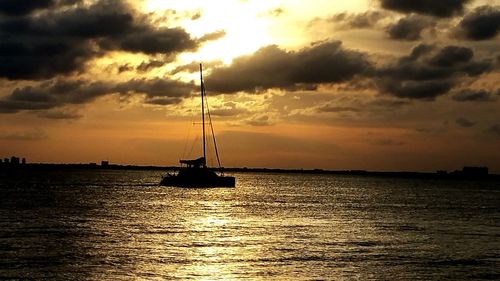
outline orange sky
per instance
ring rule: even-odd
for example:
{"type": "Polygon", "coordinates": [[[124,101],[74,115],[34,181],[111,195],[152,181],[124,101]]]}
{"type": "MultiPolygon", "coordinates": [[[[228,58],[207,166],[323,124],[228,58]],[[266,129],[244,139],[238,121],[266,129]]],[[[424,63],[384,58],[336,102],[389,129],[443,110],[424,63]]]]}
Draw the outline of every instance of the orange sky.
{"type": "Polygon", "coordinates": [[[0,6],[0,36],[7,39],[0,49],[0,139],[0,159],[14,155],[27,158],[29,162],[72,163],[98,162],[104,158],[113,163],[149,165],[177,165],[180,157],[197,157],[202,144],[192,142],[200,134],[199,121],[198,62],[204,62],[206,87],[223,164],[228,167],[316,168],[331,169],[404,170],[430,171],[459,169],[463,166],[489,166],[491,171],[500,173],[500,112],[498,27],[500,23],[500,8],[492,1],[455,1],[444,9],[438,5],[434,7],[421,1],[358,0],[354,1],[260,1],[256,0],[184,1],[133,1],[96,0],[71,3],[62,1],[10,9],[0,6]],[[494,30],[477,29],[477,20],[490,20],[494,30]]]}

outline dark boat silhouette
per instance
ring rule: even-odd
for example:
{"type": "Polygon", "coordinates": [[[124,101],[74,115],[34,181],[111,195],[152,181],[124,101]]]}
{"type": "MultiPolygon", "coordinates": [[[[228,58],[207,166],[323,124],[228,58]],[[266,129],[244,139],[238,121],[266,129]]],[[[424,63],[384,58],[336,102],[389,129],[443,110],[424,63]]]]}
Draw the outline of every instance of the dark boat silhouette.
{"type": "MultiPolygon", "coordinates": [[[[206,96],[202,71],[202,66],[200,63],[200,88],[202,103],[202,134],[203,156],[192,160],[180,160],[181,167],[177,173],[169,173],[161,180],[160,185],[165,186],[188,187],[235,187],[235,178],[230,176],[226,176],[221,172],[217,173],[215,169],[207,167],[206,158],[206,141],[205,118],[205,106],[206,96]]],[[[209,108],[207,103],[207,109],[209,124],[211,129],[217,161],[219,166],[218,170],[221,171],[223,169],[221,165],[216,141],[209,108]]]]}

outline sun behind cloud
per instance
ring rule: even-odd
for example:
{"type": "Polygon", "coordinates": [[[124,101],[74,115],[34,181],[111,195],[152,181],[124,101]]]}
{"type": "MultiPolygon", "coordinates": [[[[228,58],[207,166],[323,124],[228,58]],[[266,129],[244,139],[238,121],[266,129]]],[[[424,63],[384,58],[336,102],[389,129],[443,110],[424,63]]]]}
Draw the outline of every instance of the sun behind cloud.
{"type": "Polygon", "coordinates": [[[208,1],[170,1],[150,0],[145,3],[144,8],[147,12],[159,13],[172,8],[182,11],[199,11],[192,16],[181,21],[179,24],[195,37],[202,38],[204,35],[216,32],[224,32],[224,36],[217,40],[209,42],[195,52],[182,54],[179,58],[180,62],[201,61],[207,61],[220,60],[227,64],[231,62],[233,58],[240,56],[244,54],[249,54],[260,48],[273,42],[268,30],[269,20],[264,16],[277,8],[278,1],[255,2],[249,1],[236,1],[224,0],[218,1],[216,5],[208,1]]]}

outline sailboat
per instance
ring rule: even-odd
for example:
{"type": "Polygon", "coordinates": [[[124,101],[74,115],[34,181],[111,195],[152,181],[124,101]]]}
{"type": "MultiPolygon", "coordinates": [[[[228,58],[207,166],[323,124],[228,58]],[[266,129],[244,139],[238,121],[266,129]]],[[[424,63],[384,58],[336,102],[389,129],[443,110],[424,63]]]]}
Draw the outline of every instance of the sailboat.
{"type": "MultiPolygon", "coordinates": [[[[214,169],[207,166],[206,155],[206,134],[205,113],[206,93],[203,79],[202,64],[200,64],[200,84],[202,115],[202,146],[203,156],[196,159],[188,160],[180,160],[181,167],[177,173],[170,173],[163,177],[160,183],[163,186],[190,187],[235,187],[235,177],[225,176],[221,171],[219,175],[214,169]]],[[[222,169],[213,127],[211,119],[210,111],[207,103],[207,109],[209,125],[210,126],[217,160],[220,170],[222,169]]]]}

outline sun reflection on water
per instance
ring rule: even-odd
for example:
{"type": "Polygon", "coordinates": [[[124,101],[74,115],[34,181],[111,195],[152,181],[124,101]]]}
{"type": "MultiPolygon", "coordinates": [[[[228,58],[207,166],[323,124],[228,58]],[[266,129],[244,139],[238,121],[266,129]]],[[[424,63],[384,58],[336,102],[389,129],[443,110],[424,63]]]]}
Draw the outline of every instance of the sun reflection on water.
{"type": "Polygon", "coordinates": [[[239,237],[234,237],[230,230],[235,228],[236,222],[230,216],[230,212],[228,206],[218,201],[207,200],[197,203],[202,207],[204,214],[194,213],[187,217],[185,223],[186,228],[190,230],[184,238],[187,245],[191,245],[190,249],[186,252],[191,256],[185,257],[192,262],[185,265],[181,270],[181,274],[185,277],[193,278],[197,280],[231,280],[235,278],[234,272],[238,269],[234,268],[235,263],[227,262],[227,259],[233,259],[241,254],[239,252],[240,247],[232,247],[230,242],[239,240],[239,237]]]}
{"type": "Polygon", "coordinates": [[[44,178],[51,181],[40,181],[40,174],[25,175],[30,182],[36,179],[46,192],[36,192],[32,184],[16,185],[2,191],[15,201],[4,200],[0,207],[0,249],[13,249],[0,253],[0,275],[15,280],[182,280],[326,280],[442,280],[481,279],[477,276],[495,276],[498,267],[492,257],[498,250],[492,246],[492,239],[498,232],[498,227],[491,222],[498,218],[498,196],[490,182],[478,183],[437,182],[425,180],[313,175],[239,174],[237,189],[181,189],[131,185],[149,176],[152,184],[158,179],[158,172],[80,171],[54,173],[44,178]]]}

